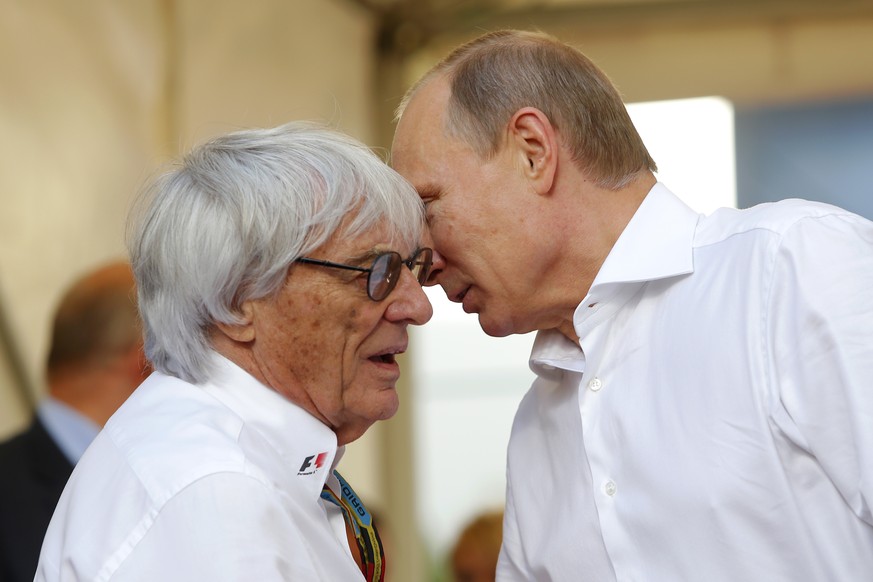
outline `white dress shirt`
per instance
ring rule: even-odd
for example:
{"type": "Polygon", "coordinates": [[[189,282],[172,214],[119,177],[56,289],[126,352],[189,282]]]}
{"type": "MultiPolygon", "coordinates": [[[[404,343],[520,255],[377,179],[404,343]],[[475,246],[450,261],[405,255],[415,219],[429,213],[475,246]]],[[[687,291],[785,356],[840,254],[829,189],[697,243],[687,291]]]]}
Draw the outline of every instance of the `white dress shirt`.
{"type": "Polygon", "coordinates": [[[341,455],[335,434],[325,425],[217,354],[217,372],[208,384],[195,385],[158,373],[152,374],[117,411],[80,460],[60,500],[44,541],[36,581],[242,581],[355,581],[364,579],[349,550],[341,510],[319,498],[325,481],[338,491],[332,470],[341,455]]]}
{"type": "Polygon", "coordinates": [[[698,216],[660,183],[653,188],[617,242],[573,317],[579,346],[553,330],[538,333],[530,363],[537,376],[514,420],[508,456],[507,508],[497,580],[663,582],[838,582],[873,580],[873,223],[830,205],[791,200],[744,210],[721,209],[708,217],[698,216]]]}

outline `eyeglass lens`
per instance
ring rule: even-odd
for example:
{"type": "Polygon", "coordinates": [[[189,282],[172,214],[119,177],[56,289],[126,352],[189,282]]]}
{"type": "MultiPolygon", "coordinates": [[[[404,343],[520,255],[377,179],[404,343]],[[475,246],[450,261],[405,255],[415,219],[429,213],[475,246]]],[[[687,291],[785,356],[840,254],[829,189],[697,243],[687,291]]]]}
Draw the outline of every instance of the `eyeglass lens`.
{"type": "Polygon", "coordinates": [[[380,301],[389,295],[398,282],[404,262],[409,267],[419,283],[423,285],[428,277],[432,260],[432,251],[428,247],[419,250],[409,262],[405,262],[397,252],[390,252],[380,255],[374,260],[368,280],[368,294],[373,300],[380,301]]]}
{"type": "Polygon", "coordinates": [[[400,274],[400,269],[402,266],[402,260],[399,254],[395,252],[390,252],[378,256],[372,265],[368,280],[368,293],[371,298],[376,301],[380,301],[386,297],[393,289],[396,284],[400,274]]]}
{"type": "Polygon", "coordinates": [[[410,267],[419,284],[424,285],[430,273],[432,263],[433,251],[429,248],[421,248],[412,259],[410,267]]]}

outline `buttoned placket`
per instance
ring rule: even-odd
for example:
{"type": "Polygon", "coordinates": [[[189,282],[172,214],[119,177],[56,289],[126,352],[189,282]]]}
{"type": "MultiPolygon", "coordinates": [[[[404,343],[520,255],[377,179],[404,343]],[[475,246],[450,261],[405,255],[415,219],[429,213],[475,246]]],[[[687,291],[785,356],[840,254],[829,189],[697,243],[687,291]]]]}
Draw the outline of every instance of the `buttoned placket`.
{"type": "Polygon", "coordinates": [[[579,407],[583,430],[583,443],[588,461],[592,482],[592,490],[605,546],[615,568],[615,555],[624,553],[622,542],[625,538],[615,512],[616,504],[621,503],[622,486],[616,475],[620,461],[620,451],[615,449],[610,427],[604,424],[607,417],[603,408],[605,399],[616,398],[610,391],[619,388],[610,384],[609,367],[615,340],[610,322],[619,310],[642,290],[644,282],[610,286],[610,294],[599,296],[595,293],[585,298],[574,316],[574,324],[587,365],[578,385],[579,407]]]}

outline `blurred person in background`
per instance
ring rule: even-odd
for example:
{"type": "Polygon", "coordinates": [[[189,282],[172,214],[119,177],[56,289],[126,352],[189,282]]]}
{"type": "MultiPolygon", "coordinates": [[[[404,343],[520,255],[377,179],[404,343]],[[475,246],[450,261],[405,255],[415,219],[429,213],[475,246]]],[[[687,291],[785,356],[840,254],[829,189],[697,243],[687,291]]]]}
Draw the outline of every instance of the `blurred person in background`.
{"type": "Polygon", "coordinates": [[[54,315],[47,364],[47,396],[42,400],[30,425],[25,431],[0,445],[0,579],[4,582],[32,581],[36,571],[40,548],[54,509],[73,468],[106,421],[145,378],[150,371],[143,354],[133,274],[128,263],[119,262],[106,265],[84,275],[65,292],[54,315]]]}
{"type": "Polygon", "coordinates": [[[495,582],[497,562],[502,542],[502,533],[503,511],[492,511],[479,514],[465,526],[459,535],[450,553],[450,566],[454,582],[495,582]]]}
{"type": "Polygon", "coordinates": [[[277,128],[248,130],[221,136],[194,149],[173,169],[145,190],[130,215],[128,243],[143,321],[146,355],[156,370],[110,420],[79,463],[63,493],[45,538],[36,579],[48,582],[91,579],[176,581],[303,580],[384,581],[386,562],[378,534],[362,502],[335,469],[347,446],[377,421],[392,417],[399,405],[395,384],[401,374],[396,357],[407,349],[409,326],[427,323],[433,312],[421,286],[430,271],[431,249],[422,247],[423,207],[413,188],[361,143],[330,129],[294,122],[277,128]]]}
{"type": "Polygon", "coordinates": [[[434,253],[433,280],[492,336],[538,331],[529,362],[537,377],[516,414],[509,444],[506,507],[498,580],[596,581],[631,580],[783,581],[802,582],[870,579],[873,562],[873,222],[828,204],[794,200],[698,215],[655,178],[656,167],[609,78],[579,51],[546,34],[499,30],[457,48],[423,77],[402,102],[392,153],[394,167],[415,186],[424,202],[434,253]]]}

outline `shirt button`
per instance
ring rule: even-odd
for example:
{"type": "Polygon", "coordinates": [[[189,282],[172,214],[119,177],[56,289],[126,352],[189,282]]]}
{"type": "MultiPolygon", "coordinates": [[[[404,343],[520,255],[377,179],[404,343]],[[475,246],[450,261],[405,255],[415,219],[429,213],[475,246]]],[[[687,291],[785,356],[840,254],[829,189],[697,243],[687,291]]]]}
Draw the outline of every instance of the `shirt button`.
{"type": "Polygon", "coordinates": [[[600,390],[602,388],[603,384],[601,380],[597,377],[595,377],[589,382],[588,387],[591,390],[595,392],[600,390]]]}
{"type": "Polygon", "coordinates": [[[604,484],[604,491],[607,495],[611,497],[615,495],[617,491],[617,486],[611,479],[604,484]]]}

